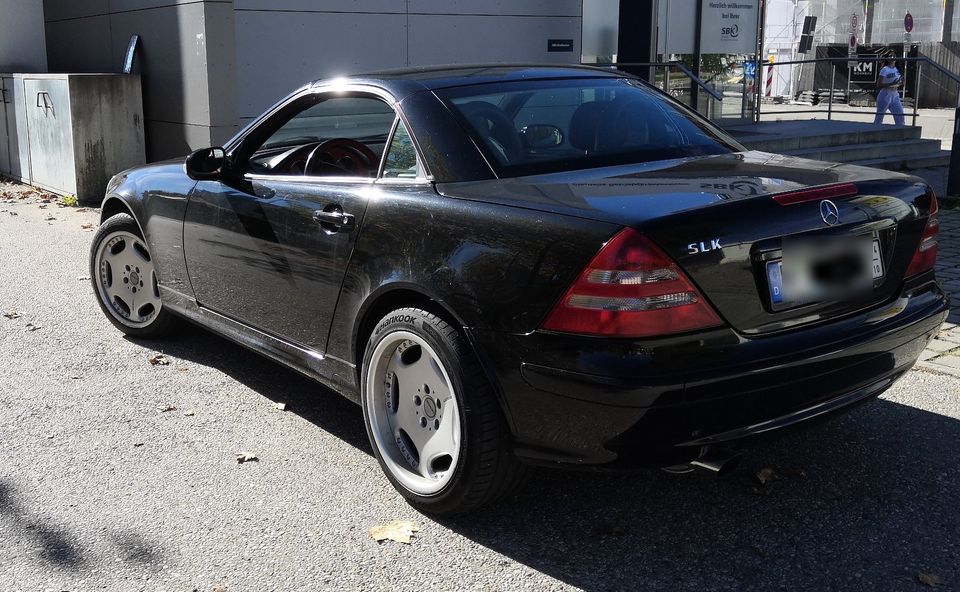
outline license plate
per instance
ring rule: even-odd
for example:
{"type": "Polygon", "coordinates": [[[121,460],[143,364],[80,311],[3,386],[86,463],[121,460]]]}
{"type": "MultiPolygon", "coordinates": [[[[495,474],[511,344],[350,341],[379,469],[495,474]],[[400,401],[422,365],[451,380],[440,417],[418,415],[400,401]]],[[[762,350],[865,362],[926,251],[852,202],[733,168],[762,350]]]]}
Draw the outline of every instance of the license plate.
{"type": "MultiPolygon", "coordinates": [[[[782,260],[775,260],[766,263],[766,272],[771,302],[775,308],[782,308],[791,304],[790,295],[785,293],[783,277],[783,264],[782,260]]],[[[875,239],[872,242],[872,249],[870,265],[870,270],[873,281],[883,278],[885,272],[883,262],[882,253],[879,240],[875,239]]]]}

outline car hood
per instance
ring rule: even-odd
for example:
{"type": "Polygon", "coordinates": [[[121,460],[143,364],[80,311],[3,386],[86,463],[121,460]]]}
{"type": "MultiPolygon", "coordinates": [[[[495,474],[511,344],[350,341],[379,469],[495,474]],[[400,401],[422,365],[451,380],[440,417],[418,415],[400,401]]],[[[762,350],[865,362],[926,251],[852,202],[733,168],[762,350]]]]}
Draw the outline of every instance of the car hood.
{"type": "Polygon", "coordinates": [[[670,214],[717,204],[835,183],[887,179],[902,181],[916,180],[905,175],[864,167],[818,161],[754,151],[672,160],[517,178],[438,184],[437,191],[447,196],[578,216],[632,226],[670,214]]]}

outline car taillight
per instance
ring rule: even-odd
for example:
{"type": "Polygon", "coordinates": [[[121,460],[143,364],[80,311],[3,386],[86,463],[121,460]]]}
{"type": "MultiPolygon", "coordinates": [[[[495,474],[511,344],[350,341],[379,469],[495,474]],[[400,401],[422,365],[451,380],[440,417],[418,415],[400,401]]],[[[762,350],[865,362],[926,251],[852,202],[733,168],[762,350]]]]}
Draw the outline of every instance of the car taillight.
{"type": "Polygon", "coordinates": [[[606,243],[550,313],[541,327],[546,330],[587,335],[626,337],[649,337],[689,331],[722,325],[722,321],[681,269],[657,245],[636,231],[628,228],[621,231],[606,243]]]}
{"type": "Polygon", "coordinates": [[[929,270],[933,268],[937,257],[937,246],[939,230],[938,211],[938,204],[935,194],[931,188],[927,192],[930,198],[929,214],[920,241],[906,272],[904,277],[910,277],[929,270]]]}

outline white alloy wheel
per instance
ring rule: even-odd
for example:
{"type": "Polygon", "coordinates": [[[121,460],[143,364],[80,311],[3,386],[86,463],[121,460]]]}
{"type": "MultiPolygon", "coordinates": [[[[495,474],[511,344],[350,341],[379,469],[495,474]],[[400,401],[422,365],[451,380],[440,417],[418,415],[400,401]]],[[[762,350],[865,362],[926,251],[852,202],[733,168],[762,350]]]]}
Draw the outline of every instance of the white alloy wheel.
{"type": "Polygon", "coordinates": [[[131,328],[142,328],[148,326],[159,314],[162,307],[154,264],[143,240],[130,232],[123,230],[117,230],[104,237],[97,250],[93,267],[96,275],[93,279],[97,292],[105,308],[116,321],[131,328]]]}
{"type": "Polygon", "coordinates": [[[367,388],[365,393],[372,437],[386,468],[401,485],[417,495],[426,496],[437,494],[447,486],[460,461],[462,437],[460,411],[450,377],[436,351],[418,335],[408,331],[394,331],[385,335],[376,346],[367,369],[367,388]]]}

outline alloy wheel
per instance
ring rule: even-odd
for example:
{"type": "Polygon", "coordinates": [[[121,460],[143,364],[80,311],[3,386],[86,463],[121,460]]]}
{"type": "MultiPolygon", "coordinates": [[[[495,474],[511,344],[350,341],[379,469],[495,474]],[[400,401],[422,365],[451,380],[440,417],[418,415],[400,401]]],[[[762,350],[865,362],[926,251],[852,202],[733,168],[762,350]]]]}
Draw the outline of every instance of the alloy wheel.
{"type": "Polygon", "coordinates": [[[437,352],[423,339],[410,331],[397,331],[388,334],[377,344],[367,371],[366,403],[374,441],[387,468],[396,480],[412,492],[426,496],[438,493],[449,483],[458,465],[462,438],[460,411],[450,377],[437,352]]]}
{"type": "Polygon", "coordinates": [[[145,327],[155,319],[161,308],[161,302],[155,268],[150,255],[143,240],[128,231],[120,230],[109,234],[102,241],[96,255],[95,268],[97,275],[94,279],[98,294],[109,312],[116,320],[124,325],[135,328],[145,327]]]}

